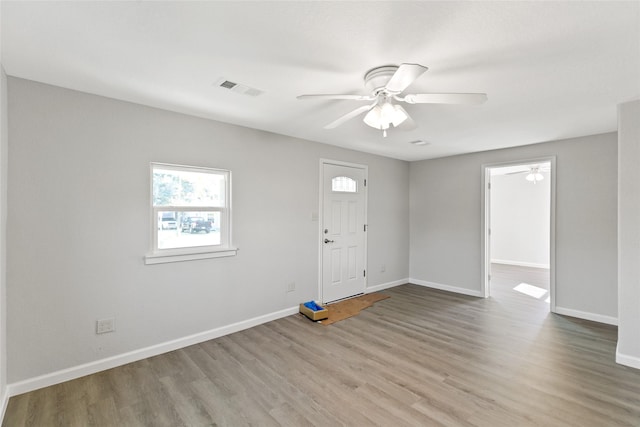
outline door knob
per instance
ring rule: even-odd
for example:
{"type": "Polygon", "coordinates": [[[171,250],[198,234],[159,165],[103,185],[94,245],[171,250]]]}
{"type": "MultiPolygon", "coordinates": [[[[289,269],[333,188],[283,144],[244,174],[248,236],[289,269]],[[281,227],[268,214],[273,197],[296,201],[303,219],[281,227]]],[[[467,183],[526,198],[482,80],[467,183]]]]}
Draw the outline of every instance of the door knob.
{"type": "Polygon", "coordinates": [[[334,241],[335,240],[330,240],[326,238],[324,240],[325,245],[327,243],[333,243],[334,241]]]}

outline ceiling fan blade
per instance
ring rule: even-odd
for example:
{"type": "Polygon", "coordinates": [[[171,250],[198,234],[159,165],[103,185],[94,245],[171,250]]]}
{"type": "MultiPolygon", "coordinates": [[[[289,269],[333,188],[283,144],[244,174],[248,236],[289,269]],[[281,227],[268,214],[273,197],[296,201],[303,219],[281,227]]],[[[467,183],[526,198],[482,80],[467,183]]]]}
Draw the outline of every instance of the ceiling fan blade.
{"type": "Polygon", "coordinates": [[[471,105],[476,104],[481,104],[487,101],[487,95],[484,93],[442,93],[438,94],[408,94],[401,99],[401,100],[410,104],[425,103],[460,104],[467,104],[471,105]]]}
{"type": "Polygon", "coordinates": [[[527,171],[518,171],[505,173],[502,175],[506,175],[521,174],[526,174],[530,173],[530,170],[525,170],[527,171]]]}
{"type": "Polygon", "coordinates": [[[421,75],[428,70],[428,68],[418,64],[412,64],[404,63],[399,66],[397,70],[387,83],[385,87],[390,93],[399,93],[403,91],[421,75]]]}
{"type": "Polygon", "coordinates": [[[417,128],[417,124],[415,122],[411,117],[406,111],[404,108],[398,105],[397,107],[405,114],[407,118],[399,125],[398,124],[397,128],[404,131],[409,131],[417,128]]]}
{"type": "Polygon", "coordinates": [[[333,129],[339,126],[345,122],[371,109],[374,105],[365,105],[367,106],[362,106],[342,116],[336,120],[323,127],[326,129],[333,129]]]}
{"type": "Polygon", "coordinates": [[[323,99],[346,100],[369,101],[375,99],[373,96],[369,95],[345,94],[307,94],[303,95],[297,96],[297,99],[323,99]]]}

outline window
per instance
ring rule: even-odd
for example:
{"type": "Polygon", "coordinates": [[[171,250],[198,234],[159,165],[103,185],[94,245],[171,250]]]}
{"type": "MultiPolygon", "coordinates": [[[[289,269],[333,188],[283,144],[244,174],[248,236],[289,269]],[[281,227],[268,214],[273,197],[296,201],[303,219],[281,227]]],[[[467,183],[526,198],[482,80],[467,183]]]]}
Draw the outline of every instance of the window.
{"type": "Polygon", "coordinates": [[[349,192],[353,193],[357,192],[357,182],[351,178],[344,176],[341,176],[332,178],[332,192],[349,192]]]}
{"type": "Polygon", "coordinates": [[[231,174],[228,170],[151,163],[151,210],[152,252],[145,258],[147,264],[179,261],[235,255],[236,249],[231,247],[230,188],[231,174]]]}

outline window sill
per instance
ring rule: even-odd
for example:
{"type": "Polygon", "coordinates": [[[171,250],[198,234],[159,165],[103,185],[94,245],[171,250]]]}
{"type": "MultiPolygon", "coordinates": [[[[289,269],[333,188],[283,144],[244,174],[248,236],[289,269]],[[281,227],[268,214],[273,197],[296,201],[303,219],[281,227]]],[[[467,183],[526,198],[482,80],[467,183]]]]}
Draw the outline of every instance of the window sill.
{"type": "Polygon", "coordinates": [[[213,250],[204,252],[184,253],[174,253],[150,254],[145,256],[144,260],[146,265],[166,263],[187,261],[234,256],[237,254],[238,248],[224,248],[226,249],[213,250]]]}

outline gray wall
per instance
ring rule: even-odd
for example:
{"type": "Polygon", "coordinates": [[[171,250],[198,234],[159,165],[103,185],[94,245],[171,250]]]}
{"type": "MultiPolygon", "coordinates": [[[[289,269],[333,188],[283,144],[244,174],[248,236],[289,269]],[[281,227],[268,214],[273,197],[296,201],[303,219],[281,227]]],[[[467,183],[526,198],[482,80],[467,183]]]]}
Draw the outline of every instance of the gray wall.
{"type": "Polygon", "coordinates": [[[327,158],[369,165],[369,287],[406,279],[409,272],[408,163],[141,106],[9,77],[9,154],[11,158],[8,195],[8,342],[9,382],[15,382],[186,336],[296,306],[300,302],[318,297],[318,221],[312,221],[312,213],[318,212],[319,158],[327,158]],[[142,261],[150,246],[149,165],[152,161],[230,169],[233,174],[233,240],[240,250],[235,257],[145,266],[142,261]],[[116,333],[97,336],[94,332],[96,318],[116,317],[116,333]],[[298,290],[286,294],[286,285],[294,281],[298,290]],[[384,262],[387,272],[379,271],[384,262]]]}
{"type": "MultiPolygon", "coordinates": [[[[7,294],[6,272],[7,250],[6,242],[7,200],[8,148],[8,121],[7,88],[7,77],[1,63],[0,66],[0,405],[2,405],[6,394],[7,376],[7,336],[6,332],[7,294]]],[[[3,414],[4,413],[0,413],[0,420],[3,414]]]]}
{"type": "Polygon", "coordinates": [[[411,220],[410,255],[410,278],[479,293],[481,287],[481,177],[483,164],[516,161],[557,155],[556,172],[556,307],[603,316],[617,317],[617,133],[610,133],[513,148],[410,163],[410,216],[411,220]]]}
{"type": "Polygon", "coordinates": [[[491,257],[492,261],[537,267],[549,268],[550,213],[550,186],[551,180],[548,172],[542,172],[544,180],[534,183],[525,180],[526,174],[496,175],[491,177],[491,257]]]}
{"type": "Polygon", "coordinates": [[[640,99],[632,102],[621,104],[618,109],[619,125],[619,197],[618,214],[619,226],[618,230],[619,244],[618,248],[619,258],[619,319],[617,361],[640,369],[640,166],[640,99]]]}
{"type": "MultiPolygon", "coordinates": [[[[557,155],[557,307],[607,316],[617,317],[617,157],[616,134],[608,134],[413,163],[399,161],[71,91],[14,78],[8,78],[9,149],[8,203],[2,202],[2,209],[8,209],[7,262],[8,324],[7,341],[10,383],[147,347],[295,306],[299,302],[317,297],[318,265],[318,222],[311,219],[318,210],[319,158],[327,158],[369,165],[369,221],[368,285],[372,287],[412,278],[473,291],[480,291],[481,165],[557,155]],[[225,168],[233,171],[233,199],[234,243],[241,248],[236,257],[147,266],[142,259],[149,250],[149,165],[152,161],[225,168]],[[94,330],[96,318],[116,317],[116,333],[96,336],[94,330]],[[295,293],[285,293],[287,284],[296,281],[295,293]]],[[[6,128],[3,121],[2,140],[6,147],[6,128]]]]}

